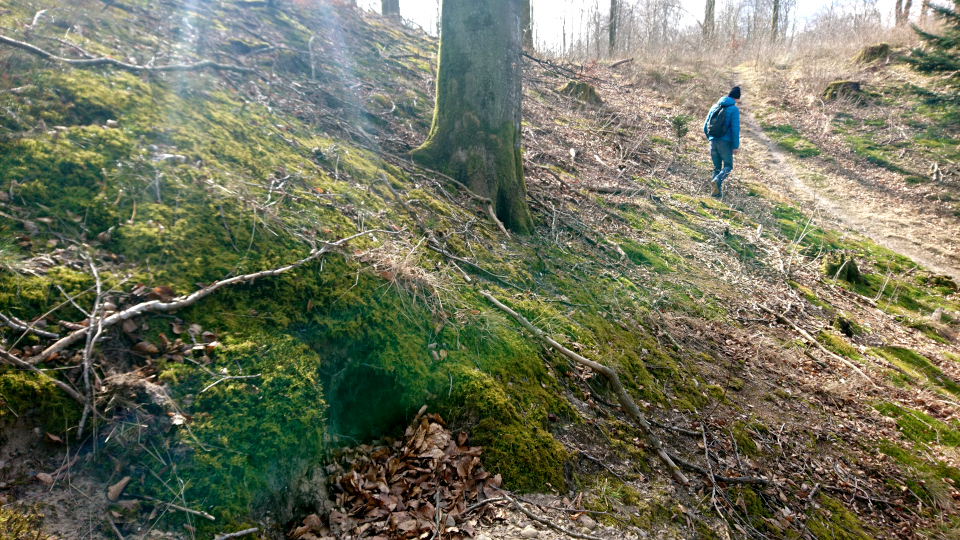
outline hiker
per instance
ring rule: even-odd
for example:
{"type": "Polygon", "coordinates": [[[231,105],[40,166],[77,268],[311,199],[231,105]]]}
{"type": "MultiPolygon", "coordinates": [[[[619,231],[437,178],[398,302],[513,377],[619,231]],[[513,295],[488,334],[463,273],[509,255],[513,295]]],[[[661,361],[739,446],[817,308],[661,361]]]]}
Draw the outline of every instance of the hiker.
{"type": "Polygon", "coordinates": [[[741,96],[741,90],[738,85],[732,89],[727,96],[719,100],[711,109],[706,118],[703,129],[705,135],[710,142],[710,151],[714,167],[711,181],[713,197],[718,198],[722,196],[722,183],[733,169],[733,156],[738,153],[740,142],[740,113],[736,104],[741,96]]]}

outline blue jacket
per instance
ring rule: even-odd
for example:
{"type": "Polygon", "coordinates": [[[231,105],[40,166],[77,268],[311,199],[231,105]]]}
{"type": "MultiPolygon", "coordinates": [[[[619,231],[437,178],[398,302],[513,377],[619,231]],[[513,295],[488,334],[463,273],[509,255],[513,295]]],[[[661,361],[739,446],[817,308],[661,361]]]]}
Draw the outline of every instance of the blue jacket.
{"type": "MultiPolygon", "coordinates": [[[[738,149],[740,144],[740,115],[739,110],[734,99],[729,97],[724,97],[715,104],[710,110],[704,122],[703,131],[706,136],[707,134],[709,120],[715,112],[722,106],[727,106],[726,113],[726,124],[729,126],[727,132],[722,136],[715,139],[729,141],[732,145],[732,149],[738,149]]],[[[708,136],[708,139],[712,141],[716,138],[708,136]]]]}

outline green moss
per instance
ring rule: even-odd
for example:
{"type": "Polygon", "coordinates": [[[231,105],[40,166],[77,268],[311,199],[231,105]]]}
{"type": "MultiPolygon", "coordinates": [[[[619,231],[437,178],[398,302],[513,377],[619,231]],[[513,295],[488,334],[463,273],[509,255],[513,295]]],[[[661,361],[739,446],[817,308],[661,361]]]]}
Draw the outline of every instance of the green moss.
{"type": "Polygon", "coordinates": [[[48,538],[44,533],[44,516],[37,507],[26,507],[22,505],[7,504],[0,507],[0,540],[44,540],[48,538]]]}
{"type": "Polygon", "coordinates": [[[754,439],[754,435],[750,432],[751,425],[743,422],[738,422],[733,425],[732,430],[733,436],[737,443],[738,450],[745,455],[752,456],[758,456],[762,453],[754,439]]]}
{"type": "Polygon", "coordinates": [[[765,132],[780,148],[789,152],[800,158],[806,158],[820,155],[820,150],[811,142],[803,137],[796,129],[789,125],[776,125],[762,124],[761,126],[765,132]]]}
{"type": "Polygon", "coordinates": [[[832,332],[825,330],[821,330],[817,335],[817,339],[829,350],[841,356],[847,357],[852,360],[860,360],[860,355],[856,349],[840,336],[832,332]]]}
{"type": "MultiPolygon", "coordinates": [[[[924,504],[928,506],[925,512],[930,513],[930,508],[937,508],[938,501],[949,500],[953,485],[960,485],[960,471],[946,463],[939,461],[930,461],[920,457],[913,452],[888,441],[881,441],[878,446],[879,451],[892,458],[895,462],[904,467],[907,474],[901,477],[903,483],[912,493],[920,497],[924,504]],[[948,483],[944,479],[949,479],[953,484],[948,483]]],[[[889,486],[895,489],[900,489],[901,485],[896,483],[889,486]]]]}
{"type": "Polygon", "coordinates": [[[960,386],[946,375],[928,359],[909,349],[898,347],[881,347],[870,349],[871,353],[875,354],[909,371],[913,371],[923,376],[934,386],[942,388],[955,395],[960,395],[960,386]]]}
{"type": "MultiPolygon", "coordinates": [[[[180,402],[188,405],[193,421],[184,428],[177,428],[179,442],[192,450],[188,459],[180,464],[178,475],[185,481],[187,498],[226,523],[244,523],[266,503],[275,503],[308,466],[319,461],[323,445],[325,401],[321,385],[322,359],[305,345],[292,338],[273,334],[251,334],[241,338],[226,337],[209,369],[213,371],[233,375],[258,375],[254,378],[229,380],[209,387],[216,380],[191,364],[169,364],[160,377],[174,389],[174,395],[180,402]]],[[[156,474],[164,473],[157,462],[145,462],[157,468],[156,474]]],[[[201,527],[213,531],[220,525],[201,527]]]]}
{"type": "Polygon", "coordinates": [[[908,175],[913,174],[890,160],[894,159],[887,153],[894,147],[884,146],[880,145],[874,137],[859,135],[847,135],[846,140],[853,152],[865,158],[867,162],[898,173],[908,175]]]}
{"type": "Polygon", "coordinates": [[[831,312],[834,308],[828,303],[820,299],[813,290],[794,281],[790,280],[789,283],[791,287],[800,292],[803,297],[814,306],[820,307],[831,312]]]}
{"type": "Polygon", "coordinates": [[[644,245],[629,239],[623,239],[619,241],[621,248],[635,264],[649,266],[656,272],[663,273],[674,271],[671,266],[670,256],[665,254],[662,248],[656,244],[651,243],[644,245]]]}
{"type": "Polygon", "coordinates": [[[826,495],[821,495],[819,499],[820,507],[807,522],[806,526],[816,538],[830,538],[838,540],[870,540],[877,537],[870,529],[865,530],[865,526],[856,515],[846,509],[841,502],[826,495]]]}
{"type": "Polygon", "coordinates": [[[0,368],[0,399],[3,403],[0,407],[0,422],[12,422],[16,420],[14,413],[22,418],[28,418],[40,424],[47,432],[65,434],[68,428],[76,426],[80,418],[82,407],[67,396],[47,379],[37,374],[20,371],[13,368],[4,366],[0,368]]]}
{"type": "Polygon", "coordinates": [[[911,441],[925,443],[934,443],[946,446],[955,447],[960,446],[960,425],[952,426],[931,417],[920,411],[905,409],[891,403],[881,403],[873,406],[880,412],[886,416],[895,418],[900,431],[911,441]]]}

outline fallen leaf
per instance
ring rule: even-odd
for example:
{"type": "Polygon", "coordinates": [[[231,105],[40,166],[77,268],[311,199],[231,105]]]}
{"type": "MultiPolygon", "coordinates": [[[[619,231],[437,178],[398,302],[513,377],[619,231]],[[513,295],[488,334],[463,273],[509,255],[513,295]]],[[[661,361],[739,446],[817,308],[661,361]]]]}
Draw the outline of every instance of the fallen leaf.
{"type": "Polygon", "coordinates": [[[54,479],[50,474],[46,473],[38,473],[35,478],[41,483],[46,486],[50,486],[54,483],[54,479]]]}
{"type": "Polygon", "coordinates": [[[48,432],[46,432],[45,435],[45,439],[49,442],[57,443],[62,444],[63,440],[59,437],[48,432]]]}
{"type": "Polygon", "coordinates": [[[150,355],[159,353],[159,349],[151,343],[145,341],[141,341],[132,347],[132,351],[139,353],[144,354],[150,355]]]}
{"type": "Polygon", "coordinates": [[[128,319],[123,323],[122,328],[123,332],[131,334],[137,331],[138,325],[132,320],[128,319]]]}
{"type": "Polygon", "coordinates": [[[176,297],[176,295],[172,288],[168,286],[160,286],[152,289],[148,295],[148,299],[154,300],[158,300],[165,303],[170,301],[176,297]]]}

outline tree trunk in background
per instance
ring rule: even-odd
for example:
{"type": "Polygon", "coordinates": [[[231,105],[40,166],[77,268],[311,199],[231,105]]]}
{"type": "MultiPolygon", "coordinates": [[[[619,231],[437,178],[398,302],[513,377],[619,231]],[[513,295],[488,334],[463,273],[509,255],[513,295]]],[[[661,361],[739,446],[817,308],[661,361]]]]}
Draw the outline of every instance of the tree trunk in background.
{"type": "Polygon", "coordinates": [[[895,5],[895,26],[902,26],[906,25],[909,19],[909,16],[912,5],[912,0],[896,0],[895,5]]]}
{"type": "Polygon", "coordinates": [[[468,185],[471,190],[492,200],[498,218],[509,228],[521,234],[532,233],[533,225],[527,204],[520,145],[521,97],[521,0],[487,0],[481,1],[443,0],[436,101],[432,127],[424,144],[412,152],[412,157],[422,164],[439,170],[468,185]]]}
{"type": "Polygon", "coordinates": [[[709,40],[713,38],[715,27],[715,0],[706,0],[705,15],[702,29],[704,38],[709,40]]]}
{"type": "Polygon", "coordinates": [[[781,0],[773,0],[771,31],[771,39],[774,43],[779,40],[780,30],[781,0]]]}
{"type": "Polygon", "coordinates": [[[521,7],[521,20],[522,42],[523,49],[532,51],[534,47],[532,27],[532,10],[530,0],[522,0],[521,7]]]}
{"type": "Polygon", "coordinates": [[[926,21],[929,14],[930,0],[922,0],[921,11],[921,20],[926,21]]]}
{"type": "Polygon", "coordinates": [[[382,14],[385,15],[390,15],[399,16],[400,13],[399,0],[381,0],[382,14]]]}
{"type": "Polygon", "coordinates": [[[610,0],[609,40],[609,56],[613,57],[617,50],[617,33],[620,20],[620,4],[619,0],[610,0]]]}

